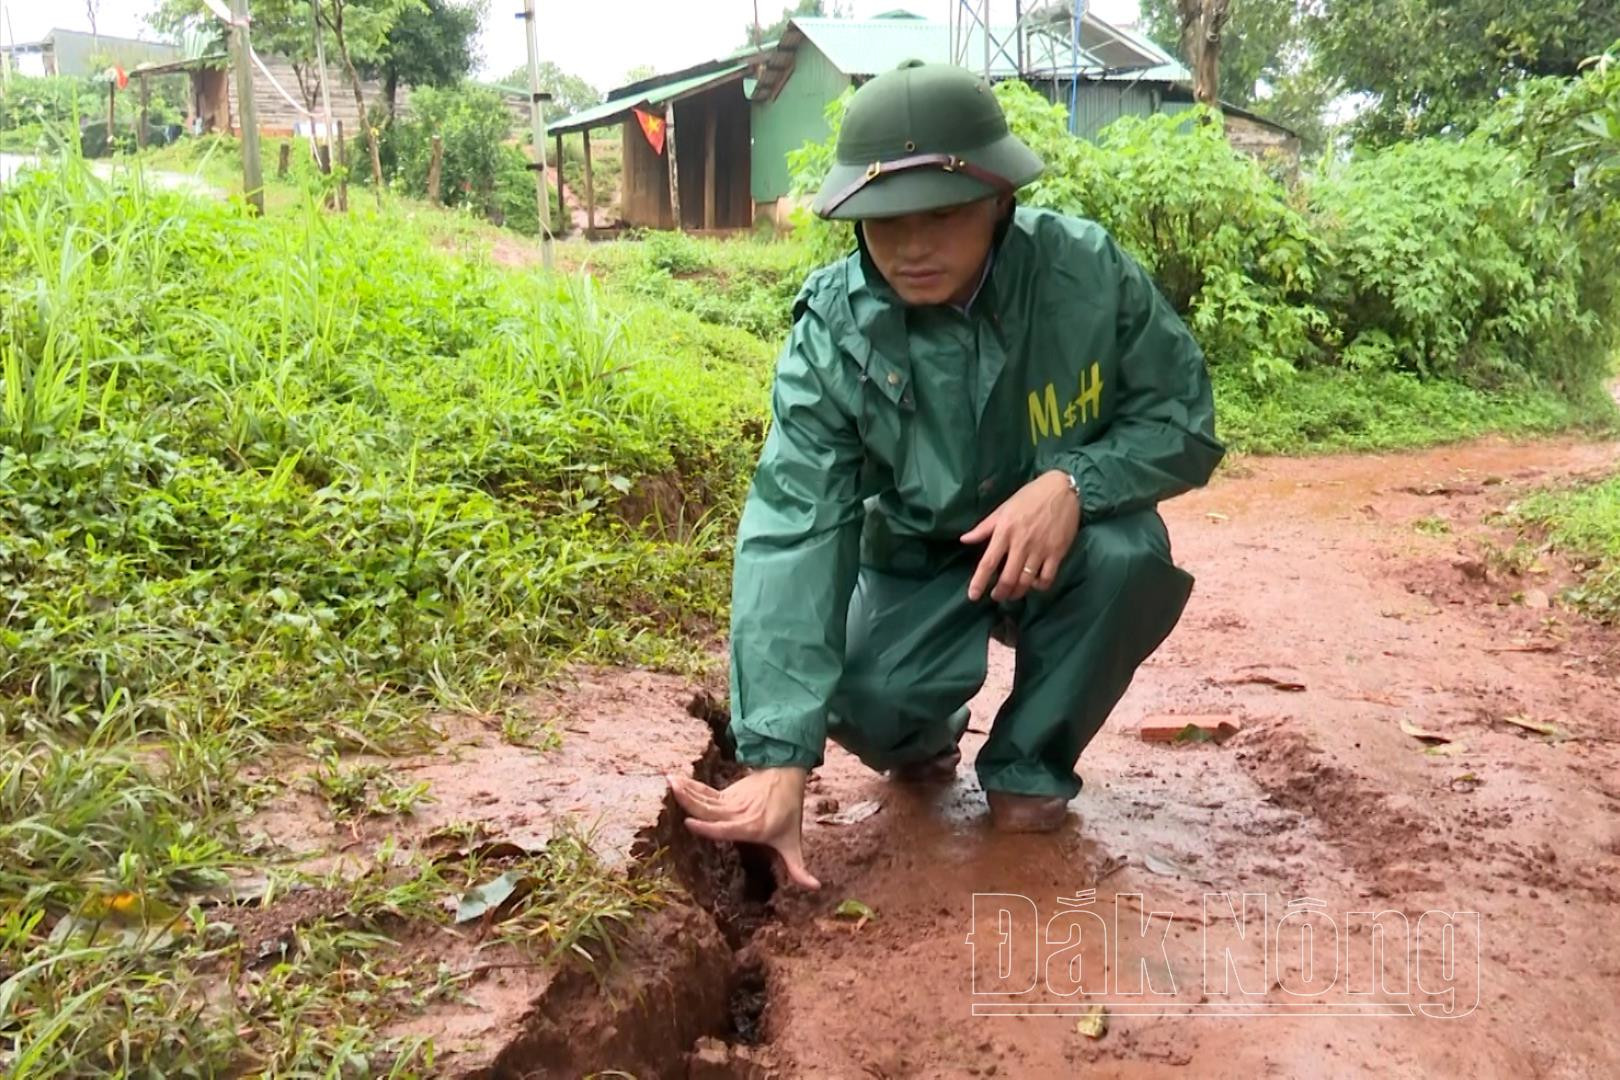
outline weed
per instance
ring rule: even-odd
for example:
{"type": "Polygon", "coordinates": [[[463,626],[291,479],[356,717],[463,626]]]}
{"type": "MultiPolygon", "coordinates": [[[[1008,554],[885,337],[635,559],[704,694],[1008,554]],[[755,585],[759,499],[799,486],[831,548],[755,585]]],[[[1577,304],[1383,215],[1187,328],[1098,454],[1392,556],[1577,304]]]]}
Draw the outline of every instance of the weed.
{"type": "Polygon", "coordinates": [[[1620,475],[1558,491],[1543,491],[1520,502],[1511,515],[1526,536],[1517,546],[1527,546],[1544,537],[1545,543],[1574,561],[1581,570],[1581,581],[1565,593],[1567,599],[1578,608],[1606,623],[1620,622],[1620,475]]]}
{"type": "Polygon", "coordinates": [[[502,741],[510,745],[541,751],[554,750],[561,745],[561,734],[553,724],[540,724],[517,710],[509,710],[502,716],[501,735],[502,741]]]}

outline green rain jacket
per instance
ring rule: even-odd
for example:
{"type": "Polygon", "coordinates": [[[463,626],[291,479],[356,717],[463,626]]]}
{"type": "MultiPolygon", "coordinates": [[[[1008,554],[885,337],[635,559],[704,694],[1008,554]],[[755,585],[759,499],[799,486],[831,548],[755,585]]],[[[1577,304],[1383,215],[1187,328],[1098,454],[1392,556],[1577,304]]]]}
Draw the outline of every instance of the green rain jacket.
{"type": "Polygon", "coordinates": [[[812,274],[795,302],[792,332],[778,363],[773,394],[773,420],[740,522],[734,570],[731,651],[732,730],[740,762],[757,767],[818,765],[822,760],[829,702],[842,674],[848,609],[861,563],[889,573],[925,577],[975,553],[958,539],[1027,482],[1055,467],[1078,479],[1084,523],[1142,509],[1206,483],[1224,453],[1214,436],[1213,398],[1204,358],[1188,330],[1137,264],[1095,222],[1019,207],[999,233],[989,274],[966,315],[953,307],[907,308],[862,251],[812,274]]]}

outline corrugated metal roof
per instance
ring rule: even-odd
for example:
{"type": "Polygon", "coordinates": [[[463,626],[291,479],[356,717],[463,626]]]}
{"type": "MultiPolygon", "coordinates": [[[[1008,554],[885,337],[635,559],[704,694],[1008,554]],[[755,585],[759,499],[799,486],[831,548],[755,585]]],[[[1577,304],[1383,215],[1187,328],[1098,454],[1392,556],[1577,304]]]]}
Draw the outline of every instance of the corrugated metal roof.
{"type": "MultiPolygon", "coordinates": [[[[951,63],[951,27],[947,22],[910,18],[881,18],[861,20],[805,17],[792,19],[792,25],[821,50],[838,69],[851,76],[872,76],[893,69],[906,59],[951,63]]],[[[1082,72],[1094,71],[1104,78],[1174,81],[1191,77],[1186,69],[1153,43],[1088,16],[1084,21],[1079,61],[1082,72]]],[[[1073,68],[1073,57],[1066,41],[1045,33],[1025,33],[1031,67],[1066,72],[1073,68]]],[[[982,70],[985,43],[982,29],[972,26],[967,32],[966,67],[982,70]]],[[[992,44],[991,77],[1013,77],[1018,73],[1012,58],[992,44]]],[[[997,43],[1005,42],[1007,54],[1014,51],[1012,26],[996,26],[992,34],[997,43]]]]}
{"type": "Polygon", "coordinates": [[[716,84],[740,77],[747,65],[738,64],[669,82],[646,87],[547,124],[548,134],[562,134],[610,125],[626,116],[634,109],[641,106],[665,103],[716,84]]]}

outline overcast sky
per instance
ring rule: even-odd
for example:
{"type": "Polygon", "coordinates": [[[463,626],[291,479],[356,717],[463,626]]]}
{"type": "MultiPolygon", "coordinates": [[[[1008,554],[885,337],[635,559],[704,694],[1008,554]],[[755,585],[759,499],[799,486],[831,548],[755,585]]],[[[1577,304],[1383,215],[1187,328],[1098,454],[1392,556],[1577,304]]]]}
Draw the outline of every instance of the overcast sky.
{"type": "MultiPolygon", "coordinates": [[[[549,59],[603,90],[622,83],[624,72],[643,63],[665,72],[724,54],[742,43],[744,27],[753,20],[754,0],[539,0],[542,59],[549,59]]],[[[0,0],[10,25],[0,28],[8,42],[37,40],[54,27],[90,30],[84,0],[0,0]]],[[[526,62],[525,38],[513,14],[522,9],[522,0],[489,0],[481,41],[481,75],[502,76],[526,62]]],[[[97,32],[126,37],[155,37],[144,18],[155,6],[154,0],[98,0],[97,32]]],[[[959,0],[844,0],[856,17],[866,17],[900,7],[942,21],[959,0]]],[[[1136,0],[1088,0],[1088,8],[1103,19],[1127,22],[1136,17],[1136,0]]],[[[761,22],[769,22],[782,9],[785,0],[758,0],[761,22]]],[[[996,20],[1011,19],[1013,0],[991,0],[996,20]]]]}

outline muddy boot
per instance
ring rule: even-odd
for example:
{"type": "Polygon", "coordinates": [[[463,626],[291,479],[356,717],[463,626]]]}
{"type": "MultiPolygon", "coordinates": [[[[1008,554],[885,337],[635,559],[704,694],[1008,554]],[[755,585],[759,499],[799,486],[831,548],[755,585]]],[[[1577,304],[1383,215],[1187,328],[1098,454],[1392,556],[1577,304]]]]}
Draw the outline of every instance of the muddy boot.
{"type": "Polygon", "coordinates": [[[954,780],[961,757],[959,748],[953,746],[933,757],[920,761],[903,764],[890,769],[887,777],[893,782],[908,784],[933,784],[948,783],[954,780]]]}
{"type": "Polygon", "coordinates": [[[1060,828],[1066,821],[1068,800],[1061,796],[1023,795],[989,790],[986,795],[993,827],[998,831],[1020,833],[1051,832],[1060,828]]]}
{"type": "Polygon", "coordinates": [[[946,722],[953,742],[949,747],[931,756],[916,761],[904,762],[889,769],[887,774],[890,781],[906,784],[945,784],[954,780],[961,757],[959,745],[969,723],[970,711],[966,705],[953,712],[946,722]]]}

